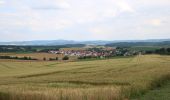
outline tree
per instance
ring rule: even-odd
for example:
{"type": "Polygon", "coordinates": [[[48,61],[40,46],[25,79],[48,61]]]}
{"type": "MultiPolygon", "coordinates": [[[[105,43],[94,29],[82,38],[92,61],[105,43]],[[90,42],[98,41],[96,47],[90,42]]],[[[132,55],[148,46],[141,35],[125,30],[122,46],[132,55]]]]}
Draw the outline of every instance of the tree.
{"type": "Polygon", "coordinates": [[[24,60],[28,60],[28,57],[24,56],[23,60],[24,58],[24,60]]]}
{"type": "Polygon", "coordinates": [[[69,60],[69,57],[68,56],[64,56],[63,59],[64,60],[69,60]]]}
{"type": "Polygon", "coordinates": [[[18,59],[18,57],[16,56],[14,57],[12,58],[14,59],[18,59]]]}
{"type": "Polygon", "coordinates": [[[53,61],[54,59],[53,58],[49,58],[49,61],[53,61]]]}
{"type": "Polygon", "coordinates": [[[46,61],[46,58],[44,56],[43,60],[46,61]]]}
{"type": "Polygon", "coordinates": [[[58,60],[58,57],[56,57],[56,60],[58,60]]]}
{"type": "Polygon", "coordinates": [[[170,53],[170,48],[167,48],[167,52],[170,53]]]}
{"type": "Polygon", "coordinates": [[[28,60],[32,60],[32,58],[30,57],[28,57],[28,60]]]}

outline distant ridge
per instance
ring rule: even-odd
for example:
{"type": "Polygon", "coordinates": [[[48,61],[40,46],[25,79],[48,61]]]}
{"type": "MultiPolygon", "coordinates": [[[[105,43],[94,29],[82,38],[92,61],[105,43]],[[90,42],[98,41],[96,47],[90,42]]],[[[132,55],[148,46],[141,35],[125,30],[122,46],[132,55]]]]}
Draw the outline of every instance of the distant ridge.
{"type": "Polygon", "coordinates": [[[133,43],[138,42],[150,43],[155,42],[165,42],[170,41],[170,39],[149,39],[147,40],[124,40],[108,41],[103,40],[89,41],[82,41],[66,40],[43,40],[27,41],[22,41],[6,42],[0,42],[0,45],[52,45],[50,46],[59,45],[74,44],[79,44],[94,45],[105,45],[117,43],[123,43],[123,42],[125,43],[126,42],[135,44],[133,43]]]}
{"type": "Polygon", "coordinates": [[[140,46],[170,46],[170,41],[163,41],[159,42],[123,42],[113,43],[107,44],[104,46],[115,47],[127,47],[140,46]]]}

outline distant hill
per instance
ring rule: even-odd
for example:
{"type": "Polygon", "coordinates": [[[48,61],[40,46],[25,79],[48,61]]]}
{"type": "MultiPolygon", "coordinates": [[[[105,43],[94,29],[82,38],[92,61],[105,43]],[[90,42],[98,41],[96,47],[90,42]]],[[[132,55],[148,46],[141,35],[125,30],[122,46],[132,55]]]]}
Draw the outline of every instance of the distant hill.
{"type": "Polygon", "coordinates": [[[66,40],[38,40],[36,41],[21,41],[7,42],[0,42],[0,45],[48,45],[52,46],[57,45],[64,45],[71,44],[69,45],[74,44],[78,44],[93,45],[103,45],[114,42],[112,41],[100,41],[102,40],[96,41],[80,41],[66,40]]]}
{"type": "Polygon", "coordinates": [[[36,40],[34,41],[21,41],[7,42],[0,42],[0,45],[59,45],[72,44],[78,44],[74,42],[76,41],[62,40],[36,40]]]}
{"type": "Polygon", "coordinates": [[[164,41],[158,42],[159,41],[155,42],[123,42],[113,43],[107,44],[104,46],[117,47],[117,46],[120,47],[126,47],[139,46],[170,46],[170,41],[164,41]]]}
{"type": "Polygon", "coordinates": [[[109,41],[100,40],[92,41],[82,41],[66,40],[43,40],[27,41],[22,41],[6,42],[0,42],[0,45],[39,45],[52,46],[59,45],[74,44],[78,44],[93,45],[102,45],[113,46],[118,45],[122,46],[125,45],[123,46],[130,45],[130,46],[133,45],[131,46],[136,45],[157,45],[168,44],[169,46],[169,42],[167,41],[170,41],[170,39],[151,39],[149,40],[125,40],[109,41]]]}

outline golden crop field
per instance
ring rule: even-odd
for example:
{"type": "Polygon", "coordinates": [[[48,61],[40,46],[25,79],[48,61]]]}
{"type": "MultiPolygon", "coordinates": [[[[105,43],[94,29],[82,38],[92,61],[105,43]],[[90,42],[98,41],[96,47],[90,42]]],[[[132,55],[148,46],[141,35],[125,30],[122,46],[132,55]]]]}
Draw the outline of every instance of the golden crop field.
{"type": "Polygon", "coordinates": [[[18,62],[0,61],[0,100],[129,100],[130,98],[138,96],[162,84],[166,80],[170,79],[170,56],[150,55],[142,55],[134,57],[126,58],[121,58],[101,60],[90,61],[68,62],[65,63],[61,62],[18,62]]]}
{"type": "MultiPolygon", "coordinates": [[[[65,56],[62,54],[58,54],[44,53],[0,53],[0,55],[4,56],[8,55],[6,56],[11,56],[24,57],[24,56],[34,58],[39,60],[43,60],[43,58],[46,58],[48,60],[50,58],[54,58],[59,57],[57,58],[61,59],[65,56]]],[[[76,57],[69,57],[71,61],[72,60],[76,60],[76,57]]]]}

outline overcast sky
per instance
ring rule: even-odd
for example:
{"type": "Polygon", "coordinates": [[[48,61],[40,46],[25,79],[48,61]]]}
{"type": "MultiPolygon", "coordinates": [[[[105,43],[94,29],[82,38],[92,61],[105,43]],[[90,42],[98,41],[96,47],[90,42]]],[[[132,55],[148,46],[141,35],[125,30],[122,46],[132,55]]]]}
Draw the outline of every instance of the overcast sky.
{"type": "Polygon", "coordinates": [[[149,39],[155,39],[170,38],[170,0],[0,0],[0,41],[12,41],[35,40],[54,40],[58,39],[75,40],[126,40],[149,39]]]}

